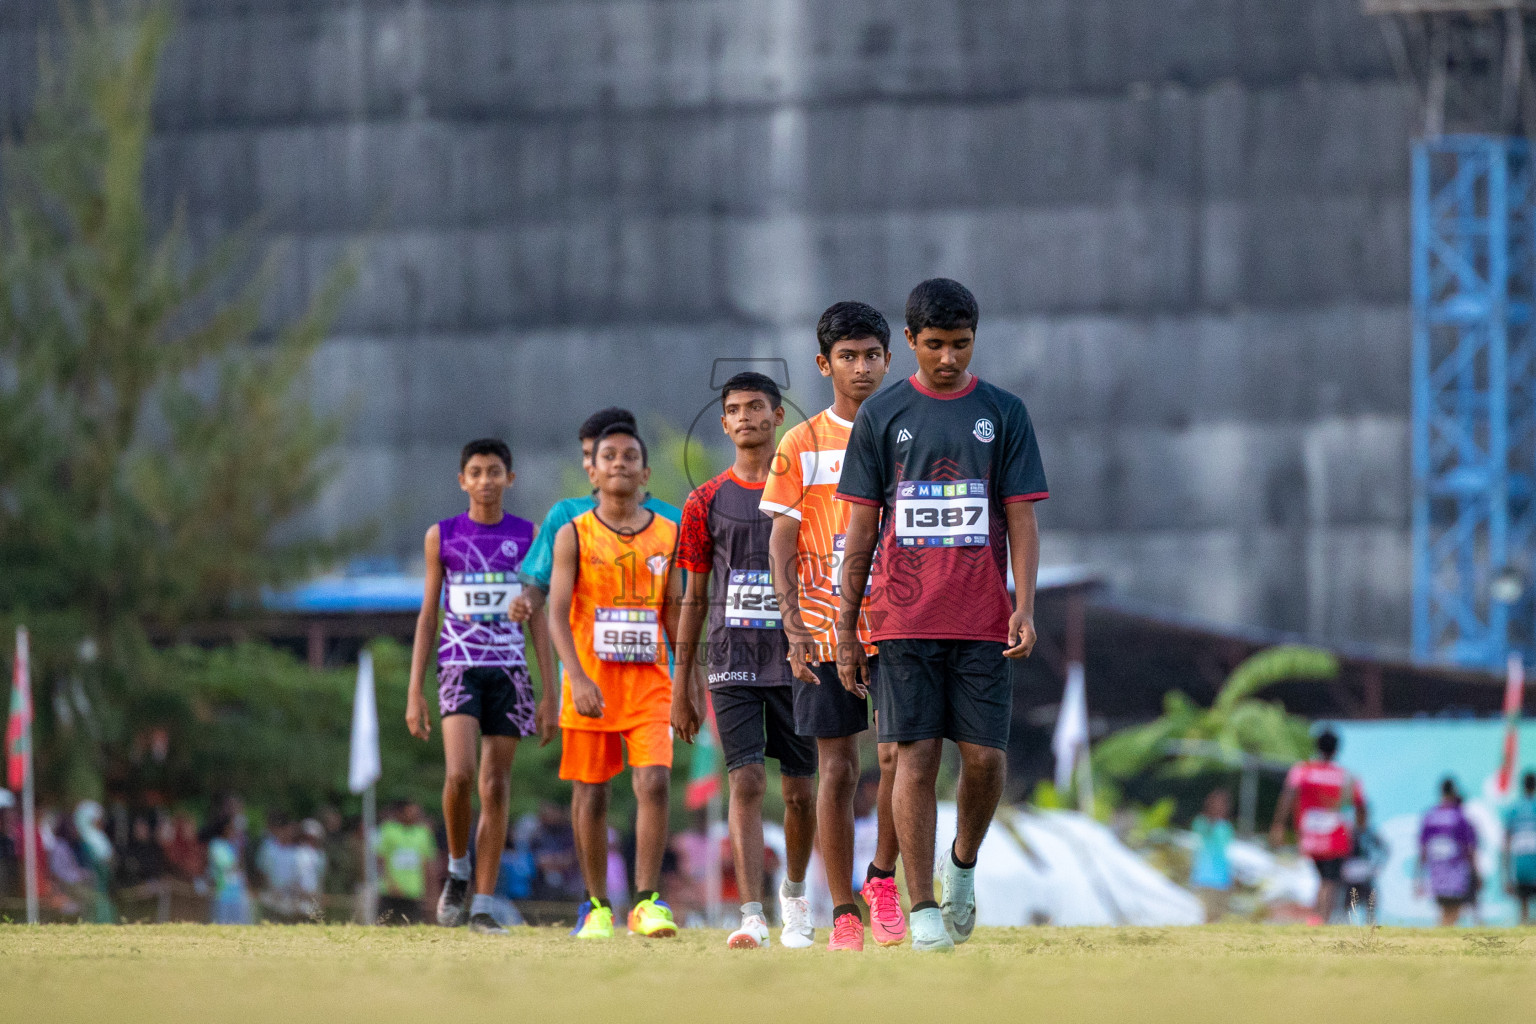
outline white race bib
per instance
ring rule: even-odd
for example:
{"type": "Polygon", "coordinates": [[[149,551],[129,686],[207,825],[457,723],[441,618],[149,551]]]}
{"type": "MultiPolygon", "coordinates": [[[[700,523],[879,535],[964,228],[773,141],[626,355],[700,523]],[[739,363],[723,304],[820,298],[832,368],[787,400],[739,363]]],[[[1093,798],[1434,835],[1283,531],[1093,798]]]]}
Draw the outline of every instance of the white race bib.
{"type": "Polygon", "coordinates": [[[421,867],[422,859],[420,852],[413,848],[401,848],[392,853],[389,860],[391,868],[396,871],[413,871],[421,867]]]}
{"type": "Polygon", "coordinates": [[[1512,832],[1510,836],[1510,851],[1512,855],[1527,855],[1536,854],[1536,830],[1526,828],[1512,832]]]}
{"type": "Polygon", "coordinates": [[[1435,862],[1450,861],[1460,858],[1462,847],[1450,836],[1438,835],[1431,838],[1425,846],[1427,859],[1435,862]]]}
{"type": "Polygon", "coordinates": [[[521,594],[521,584],[509,573],[462,573],[457,580],[448,582],[448,611],[456,618],[469,621],[498,621],[507,619],[511,601],[521,594]]]}
{"type": "Polygon", "coordinates": [[[1313,808],[1306,811],[1301,817],[1299,829],[1300,833],[1316,836],[1324,836],[1333,834],[1342,824],[1342,818],[1337,811],[1319,808],[1313,808]]]}
{"type": "Polygon", "coordinates": [[[783,626],[776,593],[773,589],[770,572],[758,570],[732,570],[729,575],[725,609],[725,623],[727,627],[744,628],[777,629],[783,626]]]}
{"type": "Polygon", "coordinates": [[[656,662],[660,636],[660,630],[657,611],[649,609],[620,609],[599,607],[594,610],[594,651],[599,659],[606,662],[651,663],[656,662]]]}
{"type": "Polygon", "coordinates": [[[898,545],[905,547],[945,546],[950,547],[985,546],[989,544],[989,506],[986,480],[962,480],[949,482],[909,481],[898,484],[895,505],[895,535],[898,545]]]}

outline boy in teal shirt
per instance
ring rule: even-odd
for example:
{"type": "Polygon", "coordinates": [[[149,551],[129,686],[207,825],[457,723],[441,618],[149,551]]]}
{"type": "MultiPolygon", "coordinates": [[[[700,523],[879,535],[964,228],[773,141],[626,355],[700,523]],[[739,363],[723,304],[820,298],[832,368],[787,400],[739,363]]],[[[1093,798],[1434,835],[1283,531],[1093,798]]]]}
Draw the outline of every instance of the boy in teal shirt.
{"type": "Polygon", "coordinates": [[[1529,924],[1529,901],[1536,896],[1536,773],[1528,772],[1523,776],[1522,795],[1505,813],[1505,824],[1504,868],[1506,889],[1518,901],[1520,924],[1529,924]]]}

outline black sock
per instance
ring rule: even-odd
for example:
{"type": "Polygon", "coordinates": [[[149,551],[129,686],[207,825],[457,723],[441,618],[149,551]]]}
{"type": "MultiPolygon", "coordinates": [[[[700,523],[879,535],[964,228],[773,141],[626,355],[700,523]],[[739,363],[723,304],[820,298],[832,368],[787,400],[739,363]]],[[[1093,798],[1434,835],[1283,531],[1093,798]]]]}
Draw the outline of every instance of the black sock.
{"type": "Polygon", "coordinates": [[[956,854],[952,843],[950,854],[952,861],[957,867],[967,870],[975,868],[977,861],[973,859],[969,862],[962,861],[956,854]]]}
{"type": "Polygon", "coordinates": [[[938,902],[930,900],[928,901],[922,901],[913,905],[910,910],[910,914],[915,914],[920,911],[926,909],[938,909],[938,902]]]}
{"type": "Polygon", "coordinates": [[[877,868],[872,861],[868,866],[866,876],[866,881],[877,879],[889,879],[894,877],[894,870],[886,871],[877,868]]]}
{"type": "Polygon", "coordinates": [[[862,922],[862,917],[857,905],[851,903],[837,906],[833,909],[832,914],[834,922],[843,915],[851,913],[862,922]]]}

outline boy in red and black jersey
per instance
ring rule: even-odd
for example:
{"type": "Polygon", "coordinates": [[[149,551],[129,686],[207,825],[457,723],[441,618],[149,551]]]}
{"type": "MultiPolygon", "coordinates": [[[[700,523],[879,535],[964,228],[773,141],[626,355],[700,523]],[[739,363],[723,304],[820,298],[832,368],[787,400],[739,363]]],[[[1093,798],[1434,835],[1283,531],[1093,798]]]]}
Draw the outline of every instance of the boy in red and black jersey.
{"type": "Polygon", "coordinates": [[[815,837],[814,780],[817,765],[815,741],[797,734],[787,643],[771,572],[772,521],[758,509],[775,453],[775,431],[785,418],[781,395],[772,378],[749,371],[735,375],[721,388],[722,427],[737,449],[733,466],[692,492],[684,506],[677,561],[688,572],[674,675],[674,724],[687,739],[698,723],[691,718],[703,695],[686,700],[698,664],[704,668],[730,782],[729,828],[742,900],[742,925],[727,938],[731,948],[764,948],[770,943],[763,899],[762,803],[766,785],[765,758],[777,759],[785,808],[786,877],[778,895],[782,925],[781,940],[789,948],[806,948],[814,941],[804,879],[815,837]],[[695,641],[707,617],[708,637],[702,651],[695,641]]]}
{"type": "Polygon", "coordinates": [[[946,278],[920,283],[908,298],[906,337],[920,368],[911,378],[877,393],[862,404],[852,429],[837,495],[854,505],[847,530],[839,616],[838,670],[844,687],[861,695],[867,688],[866,654],[855,633],[877,537],[882,548],[868,601],[872,635],[880,650],[881,683],[876,692],[879,740],[898,744],[895,789],[896,827],[912,905],[910,921],[914,949],[944,949],[968,938],[975,921],[973,877],[975,858],[999,800],[1005,775],[1012,692],[1006,658],[1026,657],[1033,648],[1038,536],[1033,504],[1049,495],[1029,413],[1019,399],[968,372],[978,320],[977,302],[965,287],[946,278]],[[943,861],[943,906],[934,901],[932,862],[936,810],[934,790],[944,738],[957,742],[962,758],[957,834],[943,861]],[[1017,592],[1011,601],[1006,583],[1010,560],[1017,592]]]}

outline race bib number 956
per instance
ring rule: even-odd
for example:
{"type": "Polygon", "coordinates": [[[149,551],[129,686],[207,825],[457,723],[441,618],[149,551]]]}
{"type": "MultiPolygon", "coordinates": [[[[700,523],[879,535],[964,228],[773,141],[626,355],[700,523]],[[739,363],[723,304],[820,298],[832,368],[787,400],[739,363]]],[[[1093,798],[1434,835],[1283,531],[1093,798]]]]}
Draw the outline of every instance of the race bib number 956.
{"type": "Polygon", "coordinates": [[[498,621],[507,619],[511,601],[521,594],[521,584],[509,573],[467,573],[448,583],[448,612],[457,618],[472,621],[498,621]]]}
{"type": "Polygon", "coordinates": [[[652,663],[656,661],[660,636],[658,616],[655,610],[639,609],[595,608],[594,613],[594,651],[599,659],[606,662],[652,663]]]}
{"type": "Polygon", "coordinates": [[[989,544],[989,508],[986,480],[961,480],[948,482],[908,481],[897,484],[894,531],[898,545],[905,547],[945,546],[985,546],[989,544]]]}

